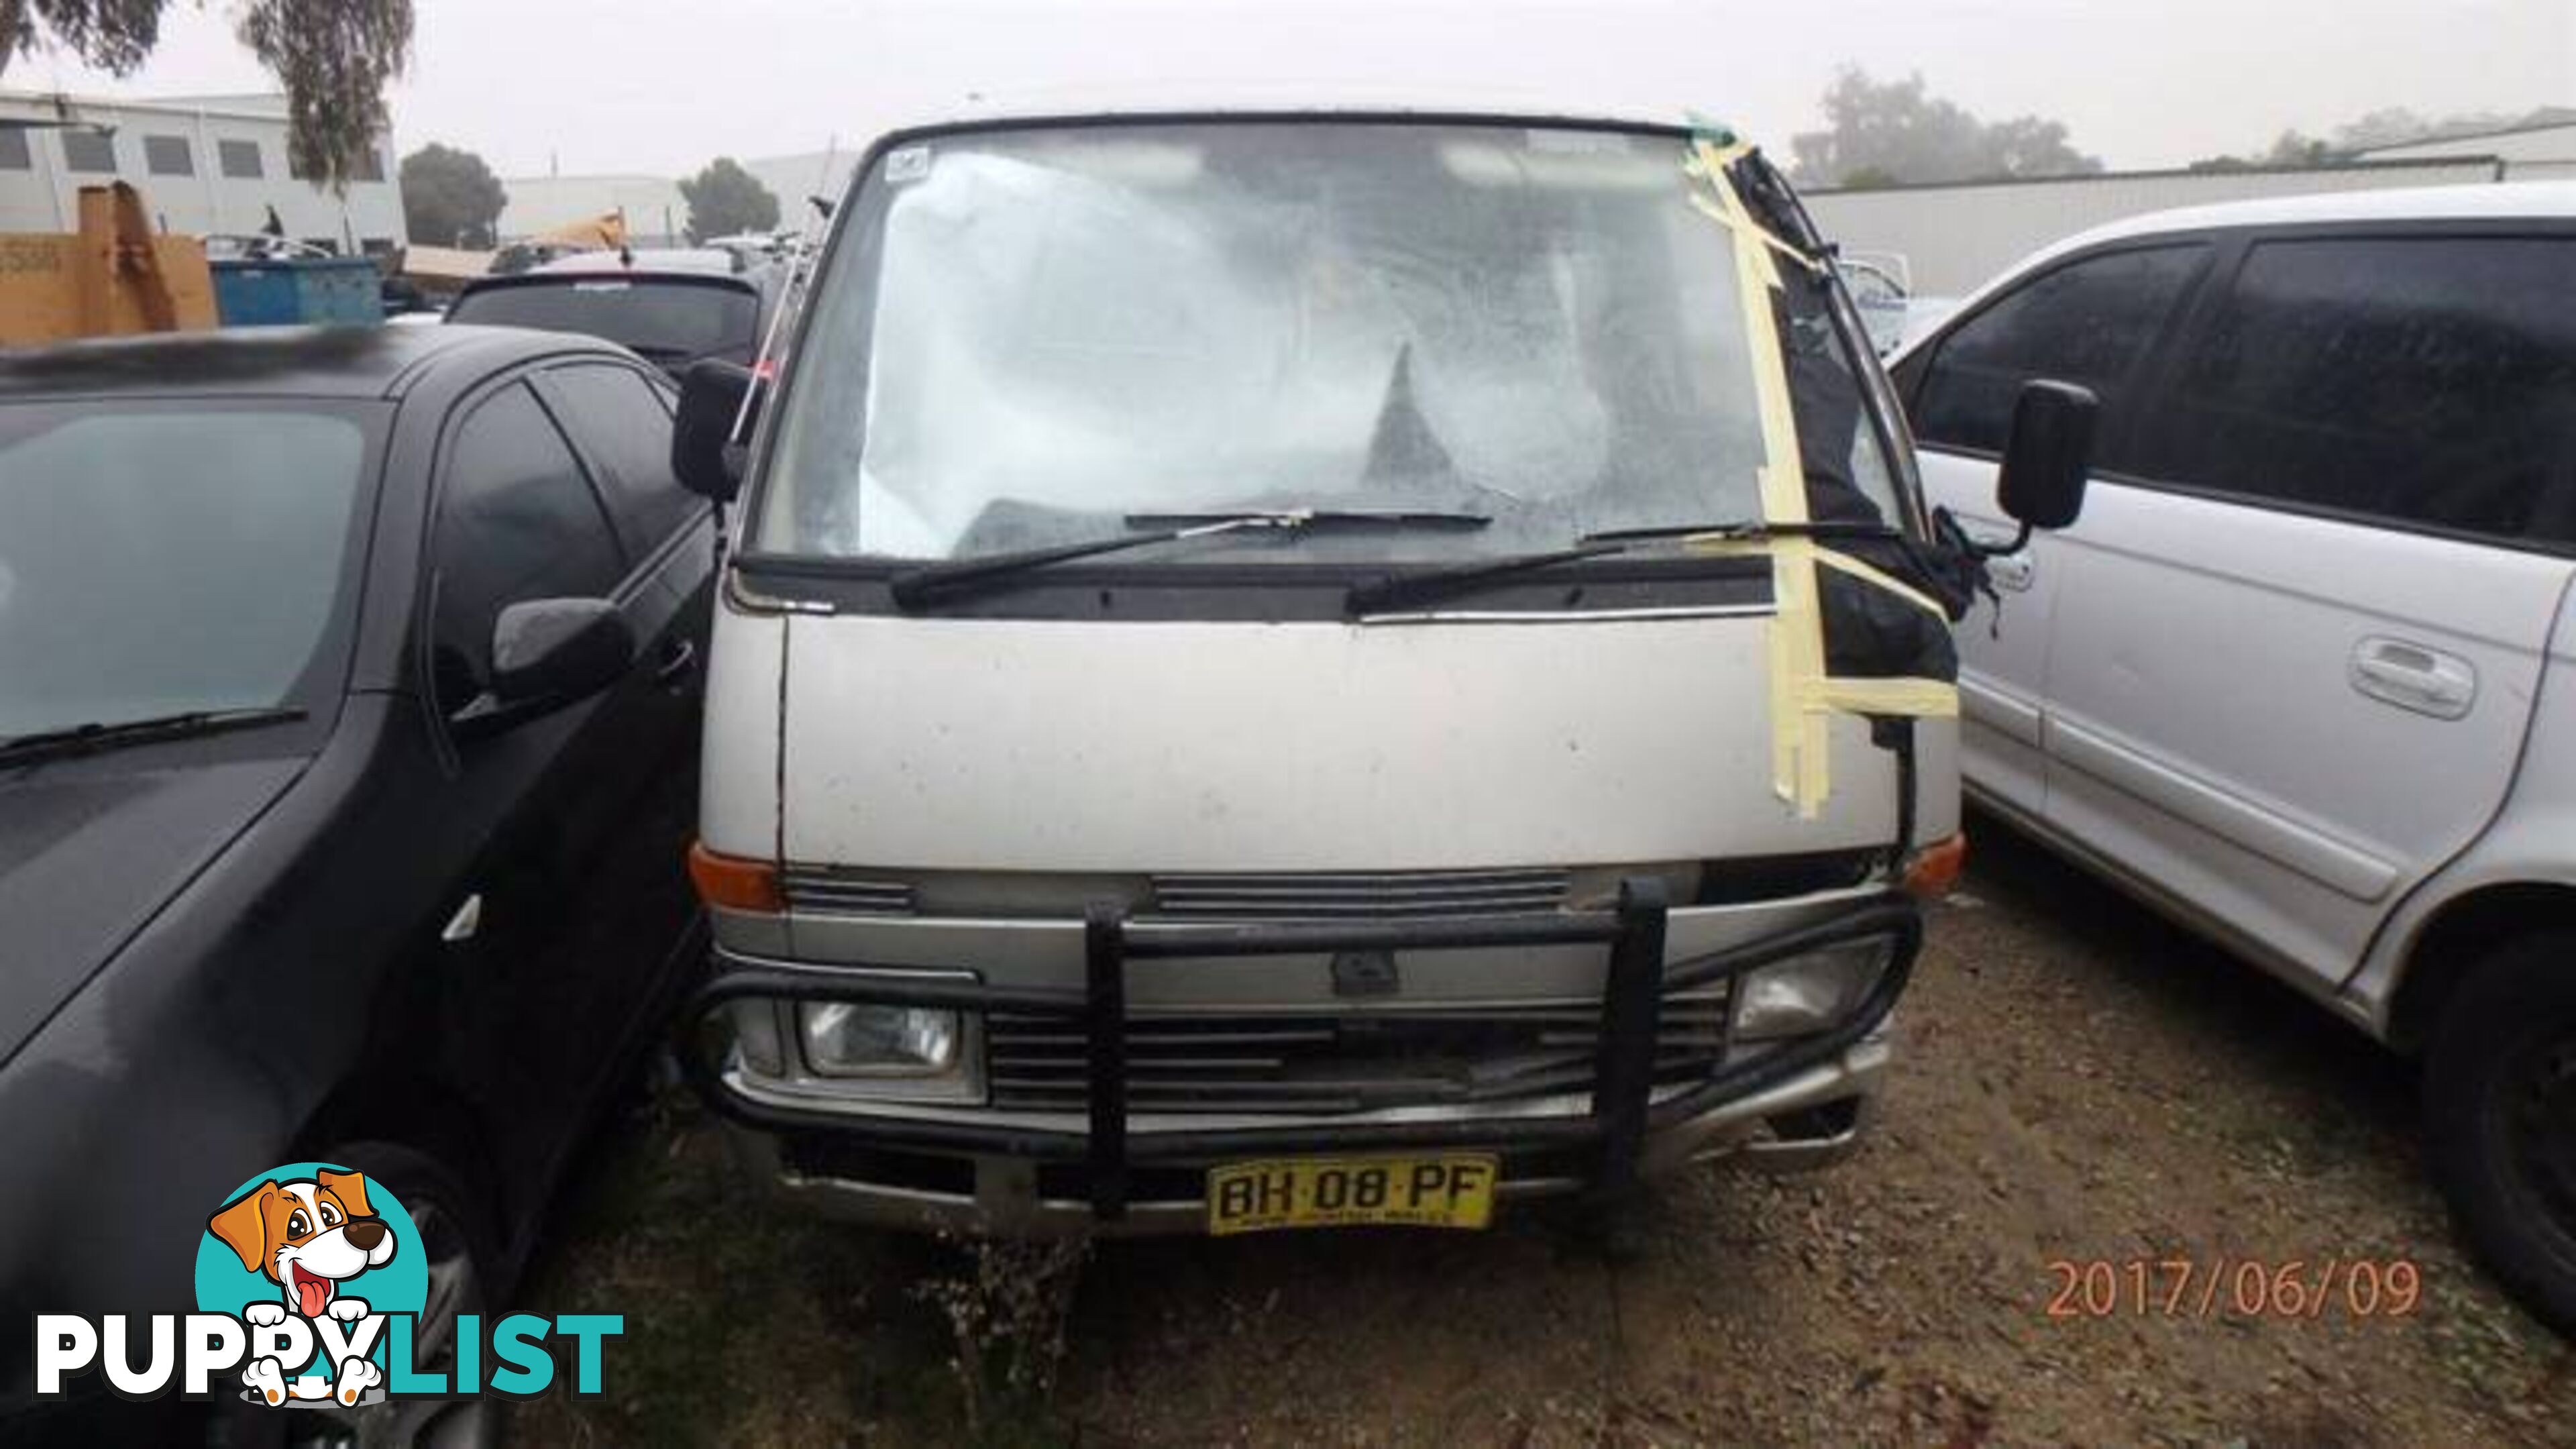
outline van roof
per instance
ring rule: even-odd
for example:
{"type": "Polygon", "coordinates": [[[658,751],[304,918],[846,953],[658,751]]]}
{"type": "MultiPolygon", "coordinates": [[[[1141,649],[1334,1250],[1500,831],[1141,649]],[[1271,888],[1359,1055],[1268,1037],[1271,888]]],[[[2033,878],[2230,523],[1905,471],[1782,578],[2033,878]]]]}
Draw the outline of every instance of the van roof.
{"type": "Polygon", "coordinates": [[[1129,85],[1061,87],[969,96],[948,105],[918,107],[879,127],[871,145],[895,133],[942,126],[1125,117],[1202,116],[1236,119],[1272,117],[1376,115],[1491,118],[1505,122],[1593,123],[1617,126],[1690,127],[1694,112],[1685,102],[1653,103],[1630,98],[1574,100],[1556,93],[1501,89],[1399,87],[1333,84],[1204,84],[1149,82],[1129,85]]]}

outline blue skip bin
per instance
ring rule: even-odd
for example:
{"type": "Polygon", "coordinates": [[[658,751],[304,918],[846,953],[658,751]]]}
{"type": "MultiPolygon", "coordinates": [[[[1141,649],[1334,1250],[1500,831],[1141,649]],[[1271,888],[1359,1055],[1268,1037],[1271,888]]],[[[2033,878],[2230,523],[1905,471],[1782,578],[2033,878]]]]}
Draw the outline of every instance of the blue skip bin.
{"type": "Polygon", "coordinates": [[[224,260],[211,263],[218,316],[223,326],[327,324],[374,325],[383,322],[379,272],[371,259],[361,257],[281,260],[224,260]]]}

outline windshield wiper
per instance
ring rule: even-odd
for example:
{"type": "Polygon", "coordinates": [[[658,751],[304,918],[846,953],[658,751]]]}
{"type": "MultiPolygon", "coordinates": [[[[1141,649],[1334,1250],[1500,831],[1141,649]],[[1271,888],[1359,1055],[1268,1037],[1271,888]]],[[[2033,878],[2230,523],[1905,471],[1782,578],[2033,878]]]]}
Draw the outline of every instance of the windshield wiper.
{"type": "Polygon", "coordinates": [[[1489,515],[1448,511],[1391,509],[1387,510],[1266,510],[1262,511],[1230,510],[1205,512],[1137,513],[1127,515],[1123,522],[1134,528],[1167,528],[1190,527],[1231,521],[1252,516],[1285,521],[1290,524],[1365,526],[1443,531],[1475,531],[1489,526],[1493,520],[1489,515]]]}
{"type": "Polygon", "coordinates": [[[1582,535],[1579,542],[1616,541],[1647,541],[1659,539],[1703,537],[1732,540],[1754,540],[1773,537],[1811,537],[1902,538],[1901,531],[1881,522],[1857,520],[1820,520],[1790,523],[1770,523],[1748,520],[1726,522],[1679,524],[1605,530],[1582,535]]]}
{"type": "Polygon", "coordinates": [[[1392,576],[1348,591],[1345,611],[1358,616],[1420,605],[1478,589],[1495,580],[1627,551],[1632,545],[1662,539],[1701,537],[1741,540],[1791,536],[1901,538],[1899,531],[1877,522],[1830,520],[1776,525],[1752,521],[1663,525],[1597,531],[1581,535],[1572,547],[1392,576]]]}
{"type": "Polygon", "coordinates": [[[925,565],[894,575],[889,586],[894,604],[906,610],[1007,585],[1026,573],[1054,564],[1191,538],[1258,529],[1298,532],[1316,526],[1470,529],[1486,527],[1492,521],[1483,515],[1400,511],[1374,512],[1291,509],[1226,511],[1213,513],[1128,515],[1122,522],[1142,531],[1084,543],[1036,548],[925,565]]]}
{"type": "Polygon", "coordinates": [[[306,710],[279,707],[192,711],[118,722],[93,722],[0,740],[0,764],[22,764],[128,746],[203,736],[305,719],[306,710]]]}
{"type": "Polygon", "coordinates": [[[1625,540],[1588,540],[1569,548],[1493,559],[1430,570],[1393,575],[1375,582],[1354,586],[1345,594],[1345,611],[1354,616],[1416,606],[1460,593],[1471,592],[1494,580],[1592,558],[1625,552],[1631,546],[1625,540]]]}

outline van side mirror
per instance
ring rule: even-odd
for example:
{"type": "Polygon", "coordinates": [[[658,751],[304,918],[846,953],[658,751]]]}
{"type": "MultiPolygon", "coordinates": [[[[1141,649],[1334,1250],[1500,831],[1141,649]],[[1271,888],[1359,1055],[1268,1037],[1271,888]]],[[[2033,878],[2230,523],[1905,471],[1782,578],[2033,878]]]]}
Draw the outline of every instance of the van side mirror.
{"type": "Polygon", "coordinates": [[[734,441],[736,423],[749,421],[743,410],[754,389],[755,375],[751,369],[719,359],[702,359],[693,364],[683,378],[671,441],[671,463],[674,475],[685,488],[717,503],[730,502],[739,493],[743,456],[734,441]]]}
{"type": "Polygon", "coordinates": [[[2003,511],[2027,528],[2058,529],[2073,523],[2080,513],[2091,464],[2091,447],[2100,403],[2092,391],[2069,383],[2041,380],[2026,383],[2017,396],[1997,486],[1999,503],[2003,511]]]}

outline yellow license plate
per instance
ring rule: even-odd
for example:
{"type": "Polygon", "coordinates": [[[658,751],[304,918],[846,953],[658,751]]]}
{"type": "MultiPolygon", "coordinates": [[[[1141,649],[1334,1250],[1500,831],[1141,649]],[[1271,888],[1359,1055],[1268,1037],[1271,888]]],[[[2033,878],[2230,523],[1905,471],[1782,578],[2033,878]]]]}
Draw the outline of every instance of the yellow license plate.
{"type": "Polygon", "coordinates": [[[1311,1157],[1242,1162],[1212,1167],[1207,1174],[1208,1231],[1213,1235],[1371,1224],[1480,1230],[1489,1226],[1499,1166],[1496,1154],[1468,1152],[1413,1156],[1311,1157]]]}

